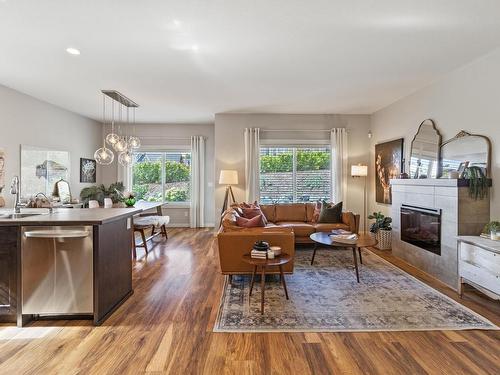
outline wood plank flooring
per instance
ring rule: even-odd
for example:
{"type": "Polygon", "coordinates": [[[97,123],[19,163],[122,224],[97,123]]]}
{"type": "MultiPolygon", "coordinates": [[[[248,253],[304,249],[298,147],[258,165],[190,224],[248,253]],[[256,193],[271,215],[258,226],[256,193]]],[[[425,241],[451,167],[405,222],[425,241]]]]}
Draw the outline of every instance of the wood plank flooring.
{"type": "MultiPolygon", "coordinates": [[[[216,242],[212,232],[207,230],[175,229],[169,231],[169,239],[166,243],[159,240],[147,257],[140,250],[134,268],[134,295],[100,327],[93,327],[90,321],[39,321],[24,329],[6,325],[0,326],[0,374],[243,374],[500,374],[500,331],[440,331],[418,332],[332,333],[211,333],[222,289],[223,277],[219,274],[216,242]]],[[[483,298],[469,291],[463,300],[464,304],[487,317],[498,325],[500,321],[500,304],[483,298]]],[[[372,250],[453,298],[458,299],[457,294],[433,279],[386,253],[372,250]]]]}

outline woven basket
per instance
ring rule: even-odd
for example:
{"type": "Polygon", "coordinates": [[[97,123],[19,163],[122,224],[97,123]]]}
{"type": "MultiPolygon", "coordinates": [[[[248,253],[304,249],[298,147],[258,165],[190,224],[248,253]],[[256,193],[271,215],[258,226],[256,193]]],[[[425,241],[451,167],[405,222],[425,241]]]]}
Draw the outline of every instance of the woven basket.
{"type": "Polygon", "coordinates": [[[377,248],[381,250],[387,250],[392,248],[392,232],[391,230],[387,230],[379,229],[376,234],[376,239],[378,243],[376,247],[377,248]]]}

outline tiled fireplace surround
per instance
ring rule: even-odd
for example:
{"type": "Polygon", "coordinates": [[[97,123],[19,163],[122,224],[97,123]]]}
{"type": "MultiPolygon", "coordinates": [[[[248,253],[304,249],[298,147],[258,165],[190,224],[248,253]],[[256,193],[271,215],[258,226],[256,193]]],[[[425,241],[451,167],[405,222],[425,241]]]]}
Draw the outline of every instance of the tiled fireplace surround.
{"type": "Polygon", "coordinates": [[[457,290],[458,280],[458,265],[457,235],[479,235],[485,223],[489,222],[490,214],[489,199],[475,200],[469,197],[468,187],[459,187],[459,180],[453,179],[395,179],[390,181],[392,186],[392,200],[391,215],[393,219],[393,240],[392,253],[457,290]],[[434,209],[441,209],[441,256],[435,254],[405,242],[401,241],[400,230],[400,208],[402,204],[434,209]]]}

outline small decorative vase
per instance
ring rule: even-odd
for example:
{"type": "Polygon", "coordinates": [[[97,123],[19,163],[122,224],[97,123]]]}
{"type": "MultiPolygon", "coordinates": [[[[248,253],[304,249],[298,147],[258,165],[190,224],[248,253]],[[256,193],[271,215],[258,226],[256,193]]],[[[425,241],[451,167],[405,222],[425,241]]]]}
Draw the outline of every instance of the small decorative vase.
{"type": "Polygon", "coordinates": [[[134,198],[129,198],[124,201],[124,202],[127,207],[133,207],[135,205],[136,201],[136,199],[134,198]]]}
{"type": "Polygon", "coordinates": [[[490,232],[490,236],[491,240],[499,241],[500,239],[500,232],[494,231],[493,230],[490,232]]]}
{"type": "Polygon", "coordinates": [[[113,204],[112,199],[110,198],[104,198],[104,208],[112,208],[113,204]]]}
{"type": "Polygon", "coordinates": [[[376,247],[381,250],[387,250],[392,248],[392,230],[389,230],[379,229],[376,234],[376,239],[378,243],[376,247]]]}

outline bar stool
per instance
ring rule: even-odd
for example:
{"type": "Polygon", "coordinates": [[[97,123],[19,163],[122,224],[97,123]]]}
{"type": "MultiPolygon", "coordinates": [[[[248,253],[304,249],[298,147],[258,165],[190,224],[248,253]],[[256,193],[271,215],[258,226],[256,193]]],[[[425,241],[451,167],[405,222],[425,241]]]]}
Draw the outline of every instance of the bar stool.
{"type": "Polygon", "coordinates": [[[148,250],[147,241],[151,240],[155,237],[159,235],[163,235],[168,240],[168,235],[166,230],[166,226],[170,220],[169,216],[146,215],[142,215],[135,219],[134,220],[134,233],[139,232],[141,236],[142,242],[141,244],[136,244],[135,237],[133,235],[133,256],[136,260],[136,247],[144,247],[146,254],[148,254],[148,250]],[[145,230],[151,229],[151,235],[146,238],[145,230]],[[158,227],[159,232],[154,231],[158,227]]]}

